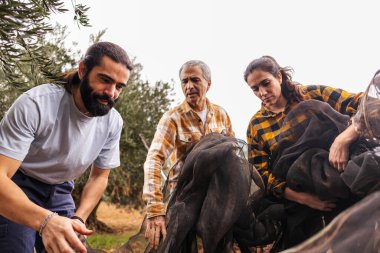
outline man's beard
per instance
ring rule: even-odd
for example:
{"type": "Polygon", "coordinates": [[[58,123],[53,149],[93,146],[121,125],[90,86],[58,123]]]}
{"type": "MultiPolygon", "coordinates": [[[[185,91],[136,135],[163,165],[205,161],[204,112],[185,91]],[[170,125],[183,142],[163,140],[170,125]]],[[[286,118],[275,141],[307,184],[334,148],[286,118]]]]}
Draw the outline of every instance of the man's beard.
{"type": "Polygon", "coordinates": [[[90,116],[94,117],[99,116],[103,116],[107,114],[112,108],[116,102],[118,100],[114,100],[105,94],[103,94],[95,93],[91,87],[89,83],[88,77],[89,76],[85,75],[80,84],[80,89],[81,97],[87,110],[91,115],[90,116]],[[106,104],[102,104],[98,102],[98,99],[105,100],[109,103],[106,104]]]}

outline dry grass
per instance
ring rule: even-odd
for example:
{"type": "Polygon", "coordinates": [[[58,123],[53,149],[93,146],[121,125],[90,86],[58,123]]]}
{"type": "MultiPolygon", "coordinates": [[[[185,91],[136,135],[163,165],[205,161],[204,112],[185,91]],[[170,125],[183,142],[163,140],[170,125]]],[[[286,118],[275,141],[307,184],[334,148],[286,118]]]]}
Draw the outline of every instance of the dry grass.
{"type": "MultiPolygon", "coordinates": [[[[127,207],[123,208],[119,208],[114,205],[105,203],[101,203],[97,211],[97,218],[103,222],[115,231],[115,234],[109,235],[111,234],[96,235],[93,242],[93,246],[99,246],[96,248],[101,248],[107,252],[111,252],[126,242],[130,236],[134,235],[139,230],[144,217],[144,213],[143,210],[138,210],[127,207]]],[[[269,253],[270,251],[271,245],[267,245],[264,249],[251,249],[251,252],[264,253],[269,253]]],[[[199,244],[199,253],[203,252],[202,248],[199,244]]],[[[240,252],[239,248],[234,248],[235,252],[240,252]]],[[[136,252],[140,252],[138,249],[136,252]]]]}
{"type": "Polygon", "coordinates": [[[142,210],[138,210],[126,207],[120,208],[114,205],[105,203],[101,203],[97,211],[97,218],[108,226],[115,232],[111,234],[107,233],[96,233],[88,238],[88,243],[92,248],[104,250],[106,252],[112,252],[116,249],[120,247],[129,240],[129,238],[137,233],[140,228],[142,222],[144,217],[142,210]]]}
{"type": "Polygon", "coordinates": [[[97,218],[113,229],[118,233],[122,233],[128,231],[136,231],[139,229],[144,217],[143,210],[138,210],[127,207],[123,208],[119,208],[114,205],[105,203],[101,203],[97,211],[97,218]]]}

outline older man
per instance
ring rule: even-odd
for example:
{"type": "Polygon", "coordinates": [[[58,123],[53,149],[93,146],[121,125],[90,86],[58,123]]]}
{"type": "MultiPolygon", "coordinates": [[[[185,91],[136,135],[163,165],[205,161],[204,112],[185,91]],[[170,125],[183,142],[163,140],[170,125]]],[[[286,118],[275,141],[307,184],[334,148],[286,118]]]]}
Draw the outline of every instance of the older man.
{"type": "MultiPolygon", "coordinates": [[[[185,96],[185,101],[180,105],[166,112],[162,117],[158,125],[154,138],[150,147],[144,167],[144,179],[143,198],[147,205],[147,226],[146,235],[154,249],[158,246],[161,234],[166,237],[165,214],[165,209],[163,201],[163,194],[161,188],[161,171],[164,163],[169,156],[173,166],[185,151],[188,145],[200,139],[205,135],[212,132],[223,133],[229,136],[234,136],[229,116],[224,109],[212,103],[205,97],[211,85],[211,73],[209,68],[203,61],[193,60],[183,64],[179,71],[182,90],[185,96]]],[[[180,171],[172,171],[169,181],[175,181],[180,171]]]]}
{"type": "Polygon", "coordinates": [[[0,128],[0,252],[33,253],[35,248],[37,252],[43,252],[45,247],[47,252],[87,252],[76,234],[91,234],[84,224],[90,213],[98,202],[106,186],[110,169],[119,166],[119,141],[123,123],[120,115],[113,107],[129,78],[132,64],[126,52],[118,45],[108,42],[100,42],[93,45],[87,50],[84,60],[80,62],[79,68],[68,75],[64,87],[52,84],[44,84],[27,91],[18,98],[1,121],[0,128]],[[91,173],[83,191],[80,204],[76,210],[71,194],[74,185],[73,180],[81,175],[92,164],[91,173]]]}

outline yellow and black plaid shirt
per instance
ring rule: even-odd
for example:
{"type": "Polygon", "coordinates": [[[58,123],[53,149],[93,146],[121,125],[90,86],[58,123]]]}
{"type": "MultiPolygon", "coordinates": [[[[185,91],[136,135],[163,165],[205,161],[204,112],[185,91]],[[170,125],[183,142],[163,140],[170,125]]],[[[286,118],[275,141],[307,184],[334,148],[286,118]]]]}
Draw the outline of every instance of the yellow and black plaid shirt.
{"type": "MultiPolygon", "coordinates": [[[[157,125],[157,129],[148,153],[147,158],[144,164],[144,177],[143,198],[147,205],[147,216],[152,217],[165,214],[165,209],[163,201],[161,171],[166,160],[170,155],[170,164],[173,166],[186,150],[189,144],[199,140],[203,136],[209,133],[214,132],[223,133],[229,136],[234,136],[230,119],[225,110],[219,106],[211,103],[207,100],[207,106],[208,110],[205,125],[196,112],[193,110],[185,100],[181,105],[170,110],[164,114],[157,125]]],[[[172,171],[169,177],[172,180],[178,177],[179,171],[172,171]]]]}
{"type": "MultiPolygon", "coordinates": [[[[248,154],[249,162],[256,167],[262,176],[266,186],[266,190],[268,194],[278,197],[282,197],[283,191],[285,187],[285,182],[281,182],[274,177],[271,172],[271,156],[274,151],[277,150],[279,134],[283,131],[282,126],[284,118],[297,103],[293,103],[287,105],[284,111],[279,113],[274,113],[269,111],[263,106],[251,119],[247,131],[248,154]]],[[[326,102],[332,106],[336,110],[345,115],[353,116],[357,110],[363,93],[353,94],[340,89],[319,85],[312,85],[310,86],[303,86],[305,100],[314,99],[326,102]]],[[[305,119],[298,118],[296,122],[301,122],[305,119]]]]}

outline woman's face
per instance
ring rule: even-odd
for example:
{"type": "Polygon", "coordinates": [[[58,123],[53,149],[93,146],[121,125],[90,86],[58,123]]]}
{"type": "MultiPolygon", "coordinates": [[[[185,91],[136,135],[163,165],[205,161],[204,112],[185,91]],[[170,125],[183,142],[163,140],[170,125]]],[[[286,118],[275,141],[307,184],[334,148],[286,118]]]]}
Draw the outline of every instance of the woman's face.
{"type": "Polygon", "coordinates": [[[261,100],[264,106],[269,109],[277,108],[281,106],[281,103],[284,99],[281,92],[281,88],[282,76],[280,72],[275,78],[271,73],[264,71],[260,69],[256,69],[250,73],[247,78],[247,82],[249,86],[257,97],[261,100]]]}

